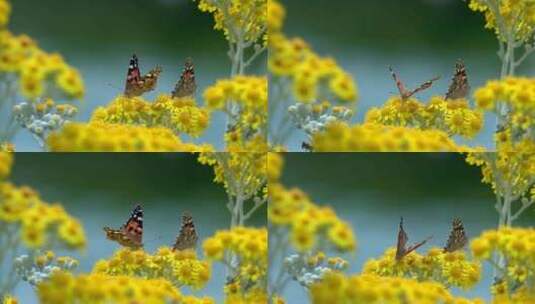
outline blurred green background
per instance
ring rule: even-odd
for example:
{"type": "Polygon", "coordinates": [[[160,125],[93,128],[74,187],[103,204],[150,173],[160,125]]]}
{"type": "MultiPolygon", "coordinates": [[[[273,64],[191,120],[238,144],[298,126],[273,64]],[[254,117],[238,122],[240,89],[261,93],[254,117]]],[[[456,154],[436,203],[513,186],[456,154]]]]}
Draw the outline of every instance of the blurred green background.
{"type": "MultiPolygon", "coordinates": [[[[351,223],[357,238],[357,250],[355,256],[347,256],[351,266],[347,273],[358,273],[367,259],[381,256],[386,249],[396,245],[400,217],[404,216],[404,227],[412,244],[432,235],[432,240],[418,251],[423,253],[432,246],[444,247],[450,231],[452,218],[458,217],[462,218],[468,238],[473,238],[479,235],[483,230],[496,228],[498,221],[497,213],[494,208],[495,198],[489,186],[481,183],[481,173],[479,168],[467,165],[461,154],[417,153],[313,153],[284,153],[285,164],[281,182],[288,187],[298,187],[307,193],[313,201],[319,204],[332,206],[340,218],[351,223]]],[[[489,299],[492,271],[488,265],[484,265],[483,281],[470,291],[464,292],[454,289],[455,294],[471,297],[481,297],[489,299]]],[[[306,292],[295,282],[291,282],[286,290],[285,295],[286,299],[307,299],[306,292]]],[[[528,209],[514,224],[520,226],[532,226],[535,221],[534,209],[528,209]]],[[[294,304],[307,302],[289,301],[294,304]]]]}
{"type": "MultiPolygon", "coordinates": [[[[202,255],[202,240],[214,234],[217,230],[230,228],[230,216],[226,207],[227,197],[222,185],[212,183],[213,175],[212,168],[198,163],[195,155],[183,153],[175,154],[165,154],[123,153],[119,154],[93,153],[60,154],[52,153],[16,153],[11,181],[18,185],[29,185],[39,192],[43,200],[51,203],[60,202],[70,214],[81,220],[88,240],[86,253],[59,252],[80,258],[79,272],[89,272],[97,260],[110,257],[120,246],[114,242],[107,240],[102,228],[106,226],[118,228],[126,222],[134,205],[140,203],[144,209],[144,233],[143,238],[146,251],[153,252],[160,246],[173,244],[179,231],[181,213],[187,210],[192,213],[200,239],[197,247],[197,253],[202,255]]],[[[212,278],[205,288],[194,294],[214,297],[217,303],[222,302],[225,279],[224,269],[219,263],[213,263],[212,278]]],[[[27,283],[21,282],[15,294],[24,303],[36,303],[35,295],[27,283]]],[[[266,226],[266,213],[265,209],[259,209],[248,224],[255,226],[266,226]]],[[[184,293],[189,293],[189,289],[184,289],[184,293]]]]}
{"type": "MultiPolygon", "coordinates": [[[[404,83],[410,88],[414,88],[421,83],[438,75],[443,76],[432,88],[416,95],[421,100],[427,100],[434,95],[444,95],[449,85],[457,59],[463,59],[467,67],[470,85],[474,89],[484,84],[487,80],[497,78],[499,74],[500,64],[497,56],[498,44],[494,33],[484,28],[484,16],[469,10],[466,1],[458,0],[377,0],[339,0],[335,1],[315,0],[300,1],[290,0],[280,0],[287,9],[287,16],[284,31],[289,37],[298,36],[303,37],[320,55],[333,57],[348,71],[354,76],[359,88],[360,95],[355,122],[362,122],[369,107],[382,105],[390,96],[398,93],[387,67],[391,64],[404,83]]],[[[485,129],[475,140],[476,145],[492,146],[492,136],[496,123],[494,115],[486,115],[485,129]]],[[[535,76],[535,56],[531,56],[518,70],[519,75],[535,76]]],[[[299,131],[289,141],[290,150],[299,150],[304,137],[299,131]]]]}
{"type": "MultiPolygon", "coordinates": [[[[150,100],[159,93],[171,92],[180,75],[185,57],[192,57],[196,68],[196,78],[198,83],[197,102],[202,104],[202,91],[217,79],[230,76],[230,62],[227,56],[228,45],[221,32],[214,31],[212,15],[197,10],[197,2],[190,0],[72,0],[11,0],[13,11],[9,29],[18,34],[26,33],[38,41],[41,47],[47,51],[61,53],[69,63],[80,70],[84,78],[86,86],[86,97],[77,120],[86,121],[97,106],[107,104],[123,90],[130,57],[134,52],[138,55],[142,74],[158,64],[164,68],[156,90],[143,96],[150,100]]],[[[211,125],[205,134],[194,142],[207,142],[221,148],[223,144],[224,117],[218,113],[212,117],[211,125]]],[[[27,132],[21,132],[15,142],[18,151],[28,151],[39,150],[38,146],[27,132]]],[[[265,59],[260,58],[250,72],[265,71],[265,59]]]]}

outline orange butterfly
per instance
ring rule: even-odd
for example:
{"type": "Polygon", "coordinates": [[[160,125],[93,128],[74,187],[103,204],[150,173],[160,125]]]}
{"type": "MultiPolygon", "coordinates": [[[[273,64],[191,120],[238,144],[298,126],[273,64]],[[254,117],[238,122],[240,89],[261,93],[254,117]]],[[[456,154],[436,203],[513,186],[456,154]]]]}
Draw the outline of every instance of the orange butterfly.
{"type": "Polygon", "coordinates": [[[108,239],[116,242],[125,247],[133,249],[139,249],[143,247],[142,241],[143,229],[143,211],[141,206],[137,205],[133,210],[130,217],[126,223],[119,229],[114,229],[107,227],[103,228],[105,232],[108,239]]]}

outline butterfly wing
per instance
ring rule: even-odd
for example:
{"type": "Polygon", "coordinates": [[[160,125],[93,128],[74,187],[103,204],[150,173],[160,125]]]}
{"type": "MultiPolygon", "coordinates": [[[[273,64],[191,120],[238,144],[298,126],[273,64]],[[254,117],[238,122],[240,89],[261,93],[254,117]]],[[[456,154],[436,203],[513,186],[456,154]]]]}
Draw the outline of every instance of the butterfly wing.
{"type": "Polygon", "coordinates": [[[399,229],[397,241],[396,260],[400,260],[402,257],[406,255],[406,246],[408,239],[408,237],[406,233],[403,228],[403,218],[401,218],[399,226],[399,229]]]}
{"type": "Polygon", "coordinates": [[[120,245],[134,249],[139,248],[143,246],[142,242],[143,226],[143,211],[141,206],[137,205],[133,210],[130,217],[126,223],[119,229],[113,229],[108,227],[104,227],[104,230],[108,239],[118,242],[120,245]]]}
{"type": "Polygon", "coordinates": [[[185,212],[182,216],[182,221],[180,230],[179,234],[176,239],[175,243],[173,247],[174,250],[178,250],[195,249],[198,240],[198,236],[195,227],[191,214],[185,212]]]}
{"type": "Polygon", "coordinates": [[[411,97],[406,95],[409,94],[409,93],[402,82],[397,75],[393,70],[391,66],[390,65],[389,70],[395,82],[401,97],[404,99],[409,97],[411,97]],[[406,96],[408,97],[405,97],[406,96]]]}
{"type": "Polygon", "coordinates": [[[153,69],[148,73],[141,78],[141,89],[143,93],[151,91],[155,89],[158,80],[162,70],[160,67],[157,67],[153,69]]]}
{"type": "Polygon", "coordinates": [[[197,87],[195,79],[195,73],[194,66],[191,59],[187,58],[185,63],[184,68],[181,75],[179,80],[176,85],[174,90],[171,95],[176,98],[189,97],[195,96],[194,95],[197,87]]]}
{"type": "Polygon", "coordinates": [[[403,228],[403,218],[401,218],[399,229],[396,256],[396,260],[399,261],[405,256],[414,251],[426,243],[431,237],[428,238],[407,248],[408,237],[406,233],[403,228]]]}
{"type": "Polygon", "coordinates": [[[468,82],[468,78],[465,66],[463,62],[459,60],[456,64],[455,74],[454,75],[445,97],[446,100],[450,99],[454,99],[465,98],[468,94],[470,90],[470,87],[468,82]]]}
{"type": "Polygon", "coordinates": [[[462,249],[467,244],[468,240],[462,222],[459,218],[455,218],[452,223],[452,229],[451,231],[445,247],[444,248],[444,252],[453,252],[462,249]]]}
{"type": "Polygon", "coordinates": [[[437,77],[434,78],[425,82],[422,84],[420,86],[409,93],[408,97],[410,97],[417,93],[421,91],[423,91],[431,87],[435,81],[439,80],[441,78],[437,76],[437,77]]]}
{"type": "Polygon", "coordinates": [[[138,59],[135,53],[130,60],[129,66],[127,74],[125,87],[124,94],[127,96],[138,96],[139,88],[141,80],[141,72],[140,72],[138,59]]]}

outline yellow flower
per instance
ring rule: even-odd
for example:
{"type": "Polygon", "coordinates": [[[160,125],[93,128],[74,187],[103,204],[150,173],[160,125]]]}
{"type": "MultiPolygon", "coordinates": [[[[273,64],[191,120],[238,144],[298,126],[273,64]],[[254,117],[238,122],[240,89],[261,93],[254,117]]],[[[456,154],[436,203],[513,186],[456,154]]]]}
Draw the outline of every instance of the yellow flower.
{"type": "Polygon", "coordinates": [[[345,123],[330,123],[324,131],[313,134],[312,145],[314,151],[321,152],[333,152],[337,151],[341,152],[352,151],[404,151],[408,152],[425,151],[429,152],[434,151],[459,151],[464,149],[456,146],[446,133],[436,130],[424,130],[402,127],[394,127],[375,124],[367,124],[350,126],[345,123]]]}
{"type": "Polygon", "coordinates": [[[85,246],[85,238],[83,229],[81,225],[78,221],[74,219],[69,219],[71,220],[67,220],[60,224],[58,231],[60,236],[69,246],[77,248],[85,246]]]}
{"type": "Polygon", "coordinates": [[[16,298],[8,295],[3,298],[3,302],[1,303],[6,304],[18,304],[19,302],[16,298]]]}
{"type": "Polygon", "coordinates": [[[67,68],[60,72],[56,79],[58,87],[62,89],[69,97],[75,99],[79,99],[83,97],[84,93],[84,86],[83,81],[79,73],[76,69],[72,68],[67,68]]]}
{"type": "Polygon", "coordinates": [[[13,161],[13,154],[8,152],[1,152],[0,150],[0,180],[2,180],[9,176],[11,168],[13,161]]]}
{"type": "Polygon", "coordinates": [[[214,149],[209,146],[199,146],[184,143],[168,129],[156,127],[152,128],[118,124],[112,124],[100,122],[93,122],[88,124],[74,123],[70,123],[66,125],[59,131],[51,134],[47,139],[47,143],[50,150],[58,152],[77,151],[106,151],[111,152],[118,151],[186,151],[190,152],[197,151],[210,151],[214,149]]]}
{"type": "MultiPolygon", "coordinates": [[[[1,0],[0,3],[0,27],[3,27],[8,23],[10,14],[11,12],[11,7],[10,3],[6,0],[1,0]]],[[[16,301],[15,303],[12,304],[16,304],[16,301]]],[[[4,304],[6,304],[5,301],[4,304]]]]}
{"type": "Polygon", "coordinates": [[[104,303],[131,303],[135,302],[152,303],[163,303],[167,302],[178,303],[213,303],[213,300],[207,298],[201,299],[195,298],[191,296],[184,297],[178,289],[172,285],[169,281],[158,279],[147,279],[128,276],[117,275],[117,276],[98,273],[75,276],[69,273],[59,271],[53,273],[49,280],[44,281],[38,285],[37,291],[40,303],[70,303],[81,302],[104,303]]]}

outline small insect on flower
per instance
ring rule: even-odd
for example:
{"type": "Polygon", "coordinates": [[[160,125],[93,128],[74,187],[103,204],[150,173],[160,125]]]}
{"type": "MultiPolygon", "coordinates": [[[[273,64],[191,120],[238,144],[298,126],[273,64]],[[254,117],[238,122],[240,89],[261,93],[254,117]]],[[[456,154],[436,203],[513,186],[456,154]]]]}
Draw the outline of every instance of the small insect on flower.
{"type": "Polygon", "coordinates": [[[178,81],[172,93],[172,97],[176,98],[189,97],[194,97],[197,87],[195,79],[195,72],[193,63],[191,58],[187,58],[184,65],[184,68],[178,81]]]}
{"type": "Polygon", "coordinates": [[[130,60],[125,86],[124,95],[128,97],[133,97],[140,96],[145,93],[154,90],[156,86],[159,76],[162,70],[161,68],[157,66],[144,76],[141,76],[141,72],[139,68],[139,61],[135,53],[130,60]]]}
{"type": "Polygon", "coordinates": [[[455,72],[450,85],[446,94],[445,97],[446,100],[450,100],[457,99],[466,98],[470,90],[470,87],[468,82],[468,78],[465,66],[462,60],[458,60],[456,64],[455,72]]]}
{"type": "Polygon", "coordinates": [[[452,223],[452,229],[451,231],[445,247],[444,248],[444,252],[452,252],[463,249],[467,243],[468,239],[465,232],[462,221],[458,218],[455,218],[452,223]]]}
{"type": "Polygon", "coordinates": [[[130,217],[126,223],[118,230],[107,227],[103,228],[106,233],[106,237],[110,240],[114,241],[125,247],[133,249],[139,249],[143,247],[142,241],[143,227],[143,211],[141,206],[137,205],[133,210],[130,217]]]}
{"type": "Polygon", "coordinates": [[[190,249],[195,250],[197,245],[198,237],[193,220],[192,215],[188,212],[184,212],[182,216],[182,221],[180,231],[173,246],[173,250],[186,250],[190,249]]]}
{"type": "Polygon", "coordinates": [[[400,93],[401,99],[404,101],[408,99],[418,92],[425,90],[431,87],[435,81],[439,80],[441,78],[438,76],[430,80],[425,82],[422,84],[417,88],[411,91],[407,90],[405,86],[394,71],[393,71],[392,67],[389,67],[389,69],[398,89],[400,93]]]}
{"type": "Polygon", "coordinates": [[[403,218],[401,218],[399,226],[399,230],[397,242],[396,259],[396,261],[399,261],[404,257],[410,253],[423,245],[429,240],[433,237],[428,237],[428,238],[422,241],[407,248],[408,237],[406,233],[403,228],[403,218]]]}

